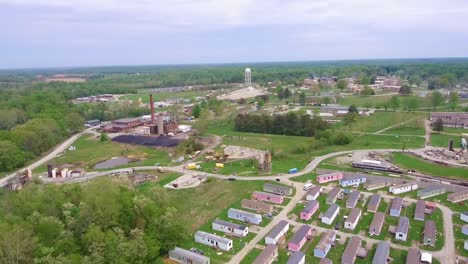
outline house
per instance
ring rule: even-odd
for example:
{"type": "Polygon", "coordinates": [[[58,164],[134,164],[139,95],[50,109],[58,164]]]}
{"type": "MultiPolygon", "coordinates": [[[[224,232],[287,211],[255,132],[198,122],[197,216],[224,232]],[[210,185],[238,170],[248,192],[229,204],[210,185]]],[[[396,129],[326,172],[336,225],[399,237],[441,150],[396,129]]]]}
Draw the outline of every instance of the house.
{"type": "Polygon", "coordinates": [[[212,229],[218,231],[219,231],[239,237],[245,237],[248,233],[248,227],[246,226],[233,223],[225,221],[218,219],[217,219],[212,222],[212,229]]]}
{"type": "Polygon", "coordinates": [[[289,229],[289,222],[288,222],[285,220],[281,220],[268,234],[265,238],[265,244],[273,244],[273,245],[277,244],[281,237],[283,237],[289,229]]]}
{"type": "Polygon", "coordinates": [[[255,200],[243,199],[241,202],[241,207],[257,211],[258,212],[270,214],[274,213],[273,212],[274,208],[272,204],[268,204],[260,201],[255,200]]]}
{"type": "Polygon", "coordinates": [[[321,222],[330,226],[338,214],[340,210],[340,207],[336,204],[332,204],[327,210],[321,219],[321,222]]]}
{"type": "Polygon", "coordinates": [[[252,194],[252,198],[253,198],[260,201],[265,201],[274,203],[278,204],[282,204],[284,200],[283,201],[283,196],[278,195],[274,194],[267,193],[265,192],[256,191],[252,194]]]}
{"type": "Polygon", "coordinates": [[[420,264],[421,262],[421,251],[417,248],[410,248],[408,251],[407,259],[406,260],[406,264],[420,264]]]}
{"type": "Polygon", "coordinates": [[[417,195],[418,198],[423,199],[429,198],[435,196],[443,194],[446,192],[446,188],[443,186],[431,186],[424,189],[418,190],[417,195]]]}
{"type": "Polygon", "coordinates": [[[317,245],[314,249],[314,256],[317,257],[321,258],[325,258],[334,243],[336,239],[336,233],[333,231],[329,230],[325,232],[317,245]]]}
{"type": "Polygon", "coordinates": [[[425,217],[426,204],[424,200],[418,200],[416,204],[415,213],[414,218],[415,220],[424,221],[425,217]]]}
{"type": "Polygon", "coordinates": [[[403,204],[403,199],[399,197],[397,197],[393,199],[391,204],[390,213],[391,216],[400,216],[401,211],[403,204]]]}
{"type": "Polygon", "coordinates": [[[293,192],[293,188],[288,186],[280,185],[269,183],[265,183],[263,186],[263,191],[266,192],[270,192],[279,195],[292,195],[293,192]]]}
{"type": "Polygon", "coordinates": [[[464,222],[468,222],[468,211],[460,213],[460,219],[464,221],[464,222]]]}
{"type": "Polygon", "coordinates": [[[433,247],[435,246],[436,238],[436,233],[437,233],[435,221],[429,220],[425,222],[423,241],[424,246],[425,245],[428,245],[433,247]]]}
{"type": "Polygon", "coordinates": [[[463,201],[468,200],[468,190],[464,190],[460,191],[450,194],[447,196],[447,200],[453,203],[458,203],[463,201]]]}
{"type": "Polygon", "coordinates": [[[389,180],[379,180],[381,181],[366,182],[364,186],[365,189],[370,191],[371,190],[375,190],[381,188],[387,187],[392,185],[393,183],[393,181],[389,180]]]}
{"type": "Polygon", "coordinates": [[[259,214],[252,213],[240,210],[234,208],[230,208],[228,211],[228,217],[232,219],[238,220],[249,223],[256,224],[260,224],[262,221],[262,216],[259,214]]]}
{"type": "Polygon", "coordinates": [[[385,214],[381,212],[376,212],[369,228],[369,233],[371,236],[374,235],[378,236],[382,233],[381,232],[385,219],[385,214]]]}
{"type": "Polygon", "coordinates": [[[464,243],[464,249],[467,250],[468,250],[468,240],[465,240],[464,243]]]}
{"type": "Polygon", "coordinates": [[[269,264],[273,263],[278,256],[278,247],[275,245],[270,245],[267,245],[264,250],[260,253],[254,261],[253,264],[269,264]]]}
{"type": "Polygon", "coordinates": [[[86,122],[85,126],[87,127],[91,127],[98,126],[102,123],[100,122],[102,121],[96,119],[87,121],[86,122]]]}
{"type": "Polygon", "coordinates": [[[307,201],[316,200],[320,194],[323,190],[323,187],[318,185],[316,185],[309,190],[306,195],[306,199],[307,201]]]}
{"type": "Polygon", "coordinates": [[[189,264],[210,264],[210,258],[207,257],[188,250],[183,249],[178,247],[175,247],[175,248],[169,251],[169,259],[170,259],[178,263],[189,264]]]}
{"type": "Polygon", "coordinates": [[[296,232],[291,239],[288,244],[288,249],[291,251],[299,251],[305,243],[307,240],[312,234],[312,228],[308,225],[302,225],[296,232]]]}
{"type": "Polygon", "coordinates": [[[308,203],[308,204],[300,213],[300,219],[308,221],[317,210],[318,210],[319,206],[319,202],[315,200],[313,200],[308,203]]]}
{"type": "Polygon", "coordinates": [[[390,245],[388,242],[382,241],[378,243],[376,251],[373,259],[372,264],[387,264],[390,250],[390,245]]]}
{"type": "Polygon", "coordinates": [[[320,184],[343,179],[343,173],[341,172],[334,172],[330,173],[319,175],[316,178],[317,182],[320,183],[320,184]]]}
{"type": "Polygon", "coordinates": [[[396,240],[405,241],[407,240],[408,231],[409,227],[409,218],[405,216],[401,216],[403,217],[400,217],[396,228],[395,237],[396,240]]]}
{"type": "Polygon", "coordinates": [[[361,216],[361,209],[357,208],[353,208],[350,213],[348,217],[345,221],[344,223],[344,227],[351,230],[354,230],[361,216]]]}
{"type": "Polygon", "coordinates": [[[330,259],[326,258],[323,258],[321,259],[319,264],[333,264],[333,263],[330,259]]]}
{"type": "Polygon", "coordinates": [[[362,176],[355,176],[351,177],[347,177],[346,179],[341,179],[340,182],[339,182],[342,187],[353,186],[361,184],[366,182],[366,177],[362,176]]]}
{"type": "Polygon", "coordinates": [[[411,183],[407,183],[395,185],[389,187],[389,192],[393,193],[394,194],[399,194],[415,190],[417,190],[418,186],[417,183],[413,182],[409,182],[411,183]]]}
{"type": "Polygon", "coordinates": [[[468,235],[468,225],[463,225],[462,228],[462,232],[464,235],[468,235]]]}
{"type": "Polygon", "coordinates": [[[381,199],[381,195],[374,193],[371,197],[367,207],[367,211],[372,212],[377,212],[381,199]]]}
{"type": "Polygon", "coordinates": [[[445,127],[451,127],[468,128],[468,113],[458,112],[432,112],[430,116],[430,120],[433,122],[436,120],[441,119],[445,127]]]}
{"type": "Polygon", "coordinates": [[[305,264],[305,254],[300,251],[296,251],[292,253],[292,254],[289,258],[286,264],[305,264]]]}
{"type": "Polygon", "coordinates": [[[197,231],[195,234],[195,242],[209,246],[221,249],[221,250],[228,251],[233,247],[233,241],[230,239],[219,236],[205,232],[201,231],[197,231]]]}
{"type": "Polygon", "coordinates": [[[338,187],[334,187],[328,194],[326,200],[326,204],[334,204],[338,198],[341,194],[342,190],[338,187]]]}
{"type": "Polygon", "coordinates": [[[346,207],[349,208],[354,208],[357,204],[359,200],[360,196],[360,192],[358,191],[353,191],[348,197],[347,201],[346,202],[346,207]]]}
{"type": "Polygon", "coordinates": [[[342,256],[342,264],[354,264],[358,251],[361,246],[362,239],[360,237],[356,236],[352,236],[349,241],[342,256]]]}

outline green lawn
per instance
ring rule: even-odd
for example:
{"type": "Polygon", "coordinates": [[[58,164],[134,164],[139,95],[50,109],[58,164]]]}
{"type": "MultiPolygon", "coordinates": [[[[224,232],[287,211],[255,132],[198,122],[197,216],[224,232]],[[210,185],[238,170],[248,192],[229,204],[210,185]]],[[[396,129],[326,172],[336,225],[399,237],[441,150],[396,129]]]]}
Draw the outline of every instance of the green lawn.
{"type": "MultiPolygon", "coordinates": [[[[155,165],[153,164],[158,163],[162,165],[167,165],[170,163],[170,159],[166,150],[148,147],[122,144],[110,141],[101,142],[94,136],[84,135],[72,144],[76,147],[76,150],[72,151],[67,150],[60,156],[50,161],[50,163],[58,165],[63,164],[72,164],[76,166],[82,167],[86,170],[95,170],[93,167],[95,164],[113,157],[124,156],[138,161],[129,163],[129,164],[118,167],[119,168],[126,167],[155,165]]],[[[34,172],[42,172],[46,171],[46,164],[35,169],[34,172]]]]}
{"type": "Polygon", "coordinates": [[[463,256],[468,257],[468,251],[464,249],[464,240],[468,240],[468,236],[463,234],[461,231],[462,225],[467,223],[460,221],[458,214],[453,216],[454,223],[453,228],[454,228],[455,244],[456,249],[458,254],[459,254],[463,256]]]}
{"type": "Polygon", "coordinates": [[[468,170],[463,168],[459,168],[451,167],[430,163],[425,161],[421,159],[408,154],[400,153],[393,153],[393,163],[398,166],[405,169],[413,169],[419,172],[430,175],[435,176],[441,176],[449,178],[468,180],[468,170]]]}
{"type": "Polygon", "coordinates": [[[443,132],[447,133],[458,134],[464,134],[468,133],[468,129],[459,128],[455,128],[445,127],[444,128],[443,132]]]}
{"type": "Polygon", "coordinates": [[[240,263],[243,264],[250,264],[254,262],[256,258],[256,257],[263,251],[257,248],[253,248],[240,263]]]}
{"type": "Polygon", "coordinates": [[[461,147],[461,137],[459,136],[447,135],[445,134],[431,133],[430,143],[432,146],[441,147],[448,147],[449,141],[450,139],[454,140],[454,147],[459,148],[461,147]]]}
{"type": "MultiPolygon", "coordinates": [[[[408,127],[423,128],[423,124],[416,120],[421,120],[427,116],[425,113],[402,112],[384,111],[376,111],[373,115],[369,116],[359,117],[358,120],[347,127],[340,124],[335,125],[344,129],[350,129],[353,131],[371,133],[373,133],[383,129],[406,121],[414,118],[418,118],[417,119],[406,124],[404,127],[408,127]]],[[[389,133],[388,131],[384,131],[385,134],[389,133]]]]}

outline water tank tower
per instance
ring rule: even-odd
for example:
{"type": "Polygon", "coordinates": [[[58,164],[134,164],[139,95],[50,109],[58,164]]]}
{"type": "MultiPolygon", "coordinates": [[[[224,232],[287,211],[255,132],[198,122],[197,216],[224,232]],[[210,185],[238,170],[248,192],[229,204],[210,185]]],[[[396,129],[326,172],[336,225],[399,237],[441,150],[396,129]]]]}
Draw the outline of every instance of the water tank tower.
{"type": "Polygon", "coordinates": [[[250,68],[246,68],[245,71],[245,86],[247,87],[251,87],[251,70],[250,68]]]}

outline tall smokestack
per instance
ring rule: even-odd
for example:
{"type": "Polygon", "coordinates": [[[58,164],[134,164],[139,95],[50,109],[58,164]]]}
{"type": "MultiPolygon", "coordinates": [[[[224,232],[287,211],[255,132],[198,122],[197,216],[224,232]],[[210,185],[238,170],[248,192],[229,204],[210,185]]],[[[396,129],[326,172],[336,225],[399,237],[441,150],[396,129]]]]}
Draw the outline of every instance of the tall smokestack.
{"type": "Polygon", "coordinates": [[[155,116],[154,105],[153,96],[154,95],[150,94],[150,101],[151,117],[151,123],[154,124],[155,122],[155,116]]]}
{"type": "Polygon", "coordinates": [[[162,114],[160,114],[158,118],[158,126],[157,124],[158,129],[158,133],[159,135],[163,135],[164,133],[164,118],[162,114]]]}

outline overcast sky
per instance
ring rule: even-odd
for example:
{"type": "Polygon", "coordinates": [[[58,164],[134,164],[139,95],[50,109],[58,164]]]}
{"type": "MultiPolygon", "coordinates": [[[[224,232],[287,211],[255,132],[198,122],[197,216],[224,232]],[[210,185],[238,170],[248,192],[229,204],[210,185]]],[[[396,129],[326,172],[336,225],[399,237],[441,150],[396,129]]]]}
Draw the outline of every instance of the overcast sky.
{"type": "Polygon", "coordinates": [[[243,62],[382,58],[460,57],[468,57],[468,0],[166,0],[0,0],[0,68],[113,65],[177,64],[196,63],[243,62]]]}

